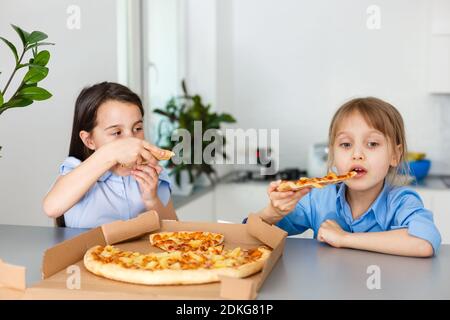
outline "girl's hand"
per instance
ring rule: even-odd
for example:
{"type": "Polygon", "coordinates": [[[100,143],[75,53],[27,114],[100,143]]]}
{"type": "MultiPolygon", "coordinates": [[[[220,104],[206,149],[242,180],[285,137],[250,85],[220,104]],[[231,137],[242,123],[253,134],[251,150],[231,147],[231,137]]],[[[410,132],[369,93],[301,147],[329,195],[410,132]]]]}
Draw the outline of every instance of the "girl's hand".
{"type": "Polygon", "coordinates": [[[131,175],[137,180],[141,192],[141,196],[147,210],[154,208],[158,200],[157,192],[158,182],[158,177],[162,169],[160,166],[155,167],[150,165],[136,165],[132,171],[131,170],[131,175]]]}
{"type": "Polygon", "coordinates": [[[144,161],[148,163],[151,166],[158,166],[158,160],[152,155],[151,151],[156,152],[160,152],[160,149],[152,145],[148,142],[144,140],[132,137],[115,140],[115,141],[108,143],[98,150],[103,149],[107,153],[107,157],[113,161],[113,165],[119,164],[120,166],[131,168],[136,164],[140,164],[144,161]]]}
{"type": "Polygon", "coordinates": [[[333,220],[325,220],[321,225],[319,229],[317,239],[321,242],[325,242],[334,247],[340,248],[344,246],[344,240],[348,237],[349,233],[343,230],[337,222],[333,220]]]}
{"type": "Polygon", "coordinates": [[[281,180],[277,180],[279,181],[271,182],[267,190],[268,195],[270,200],[270,205],[275,212],[280,216],[284,216],[293,211],[295,207],[299,200],[311,190],[311,188],[306,188],[296,191],[280,192],[276,191],[277,187],[281,184],[281,180]]]}

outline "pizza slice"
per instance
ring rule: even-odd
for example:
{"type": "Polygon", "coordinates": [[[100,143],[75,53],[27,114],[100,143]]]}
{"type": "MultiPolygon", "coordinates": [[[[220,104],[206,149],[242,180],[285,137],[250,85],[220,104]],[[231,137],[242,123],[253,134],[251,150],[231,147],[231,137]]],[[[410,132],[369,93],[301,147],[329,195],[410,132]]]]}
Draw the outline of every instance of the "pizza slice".
{"type": "MultiPolygon", "coordinates": [[[[152,155],[158,160],[168,160],[172,158],[175,154],[173,151],[162,149],[158,149],[164,152],[163,153],[163,154],[158,153],[151,151],[152,155]]],[[[143,164],[145,164],[144,162],[143,164]]]]}
{"type": "MultiPolygon", "coordinates": [[[[164,160],[168,160],[172,158],[175,154],[175,153],[169,150],[159,149],[160,150],[164,152],[162,154],[158,153],[152,150],[150,151],[153,156],[159,161],[164,160]]],[[[121,167],[128,168],[132,168],[134,164],[120,164],[121,167]]],[[[142,159],[142,156],[140,160],[143,161],[138,163],[142,165],[147,165],[148,163],[147,161],[142,159]]]]}
{"type": "Polygon", "coordinates": [[[205,251],[212,247],[217,247],[217,250],[221,250],[224,239],[224,235],[210,232],[194,231],[178,231],[176,232],[164,232],[154,233],[149,236],[149,238],[151,245],[155,246],[165,251],[174,251],[178,250],[183,252],[200,250],[205,251]]]}
{"type": "Polygon", "coordinates": [[[110,279],[131,283],[151,285],[166,285],[207,283],[220,281],[220,276],[227,276],[239,278],[246,277],[260,271],[272,251],[264,246],[253,249],[245,250],[239,247],[231,250],[224,250],[219,253],[212,248],[206,251],[191,251],[185,252],[177,251],[143,254],[138,252],[124,251],[112,246],[96,246],[89,249],[84,256],[84,264],[87,270],[97,275],[110,279]]]}
{"type": "Polygon", "coordinates": [[[309,178],[303,177],[298,180],[294,181],[282,181],[278,187],[277,186],[277,191],[283,192],[286,191],[296,191],[305,188],[309,187],[316,188],[322,188],[327,185],[331,184],[335,184],[352,178],[358,174],[354,171],[351,171],[342,175],[337,175],[333,172],[329,172],[326,176],[319,178],[309,178]]]}

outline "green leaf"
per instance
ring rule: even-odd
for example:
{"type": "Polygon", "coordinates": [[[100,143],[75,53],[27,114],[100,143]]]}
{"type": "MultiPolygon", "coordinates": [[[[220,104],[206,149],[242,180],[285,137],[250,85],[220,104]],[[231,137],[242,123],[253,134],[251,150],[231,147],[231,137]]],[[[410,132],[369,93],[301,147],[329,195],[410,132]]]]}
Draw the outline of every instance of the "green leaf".
{"type": "Polygon", "coordinates": [[[46,90],[40,87],[27,87],[22,89],[18,92],[18,97],[28,99],[35,100],[39,101],[48,99],[53,95],[46,90]]]}
{"type": "Polygon", "coordinates": [[[32,63],[28,63],[24,64],[19,64],[17,68],[16,69],[18,70],[24,67],[28,67],[33,68],[31,67],[43,68],[42,66],[32,63]]]}
{"type": "Polygon", "coordinates": [[[48,68],[44,67],[36,68],[38,67],[32,67],[27,73],[22,81],[26,84],[33,84],[38,82],[44,79],[48,74],[48,68]]]}
{"type": "Polygon", "coordinates": [[[4,41],[6,43],[13,53],[15,58],[16,63],[17,63],[19,58],[18,59],[18,55],[16,47],[11,42],[6,39],[2,37],[0,37],[0,39],[4,41]]]}
{"type": "Polygon", "coordinates": [[[45,33],[38,31],[33,31],[28,37],[27,39],[29,44],[31,44],[39,42],[48,38],[48,37],[45,33]]]}
{"type": "Polygon", "coordinates": [[[49,51],[45,50],[39,52],[34,59],[33,64],[39,65],[43,67],[45,67],[47,64],[50,58],[50,54],[49,51]]]}
{"type": "Polygon", "coordinates": [[[209,122],[205,124],[205,128],[209,128],[208,129],[212,128],[216,129],[220,129],[220,125],[222,122],[231,123],[235,123],[236,121],[234,117],[233,117],[229,114],[222,114],[218,115],[214,113],[214,114],[211,115],[211,118],[209,122]]]}
{"type": "Polygon", "coordinates": [[[6,105],[6,109],[7,108],[24,107],[29,105],[33,103],[34,102],[30,99],[21,97],[17,97],[13,98],[4,105],[4,108],[6,105]]]}
{"type": "Polygon", "coordinates": [[[31,84],[23,84],[21,87],[21,89],[29,87],[37,87],[37,83],[33,83],[31,84]]]}
{"type": "Polygon", "coordinates": [[[0,91],[0,107],[3,105],[4,99],[3,95],[0,91]]]}
{"type": "Polygon", "coordinates": [[[30,35],[30,34],[19,27],[12,24],[13,25],[11,25],[18,34],[21,40],[24,47],[25,48],[28,43],[28,38],[30,35]]]}
{"type": "Polygon", "coordinates": [[[218,120],[221,122],[233,123],[236,122],[235,118],[229,114],[223,113],[225,114],[221,114],[218,116],[218,120]]]}
{"type": "Polygon", "coordinates": [[[27,50],[30,49],[40,46],[49,45],[54,45],[54,43],[44,42],[40,42],[32,44],[27,47],[27,50]]]}

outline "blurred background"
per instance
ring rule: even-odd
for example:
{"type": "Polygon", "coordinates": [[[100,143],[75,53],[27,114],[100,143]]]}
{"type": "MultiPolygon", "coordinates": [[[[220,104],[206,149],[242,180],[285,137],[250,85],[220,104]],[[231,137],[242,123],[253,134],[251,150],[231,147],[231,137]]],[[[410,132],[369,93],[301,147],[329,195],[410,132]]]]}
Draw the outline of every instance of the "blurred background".
{"type": "MultiPolygon", "coordinates": [[[[82,88],[104,80],[119,82],[130,87],[142,97],[146,108],[147,136],[154,141],[161,117],[151,112],[156,108],[164,108],[170,98],[181,93],[181,80],[185,79],[189,91],[199,95],[215,112],[231,114],[237,122],[225,124],[224,128],[279,129],[279,147],[271,161],[278,161],[279,172],[270,178],[294,178],[301,175],[321,173],[324,169],[328,128],[332,115],[341,104],[354,97],[374,95],[391,103],[403,114],[412,161],[427,159],[425,174],[414,186],[421,194],[426,205],[435,212],[435,218],[443,234],[450,233],[449,199],[450,151],[450,0],[380,0],[376,2],[361,0],[227,0],[70,0],[3,0],[0,6],[0,35],[19,46],[20,40],[10,23],[30,32],[34,30],[44,31],[55,45],[47,48],[51,53],[48,76],[40,84],[53,94],[51,98],[26,107],[7,110],[0,117],[0,224],[54,225],[42,212],[41,201],[58,174],[58,169],[68,152],[75,98],[82,88]]],[[[215,165],[221,180],[214,186],[195,182],[188,191],[174,196],[177,211],[183,220],[222,220],[239,222],[242,217],[266,204],[267,177],[255,174],[256,166],[215,165]]],[[[16,64],[6,43],[0,43],[0,89],[16,64]]],[[[249,150],[264,152],[270,157],[270,150],[249,150]]],[[[444,235],[444,241],[450,241],[450,236],[444,235]]]]}

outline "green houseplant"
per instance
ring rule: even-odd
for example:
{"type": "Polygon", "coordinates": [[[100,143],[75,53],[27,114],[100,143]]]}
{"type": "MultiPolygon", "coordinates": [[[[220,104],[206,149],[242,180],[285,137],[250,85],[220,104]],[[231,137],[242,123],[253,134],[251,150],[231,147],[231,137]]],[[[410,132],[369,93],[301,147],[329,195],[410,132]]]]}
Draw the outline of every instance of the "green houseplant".
{"type": "MultiPolygon", "coordinates": [[[[154,112],[163,116],[163,121],[159,122],[157,133],[158,137],[156,144],[163,148],[172,150],[178,142],[171,140],[172,134],[179,129],[186,129],[190,134],[192,150],[194,149],[194,121],[201,121],[203,130],[214,129],[219,130],[222,123],[232,123],[236,122],[235,118],[231,115],[227,113],[218,113],[211,111],[211,104],[204,104],[200,95],[189,95],[184,79],[181,84],[183,95],[171,98],[166,105],[164,109],[155,109],[154,112]]],[[[181,163],[176,165],[171,161],[165,166],[171,170],[170,174],[175,176],[175,180],[178,186],[180,186],[181,174],[183,171],[187,171],[191,184],[204,173],[213,185],[217,176],[216,172],[212,165],[204,162],[197,164],[194,163],[194,152],[189,155],[191,161],[181,163]]],[[[204,150],[210,142],[202,140],[202,155],[204,150]]],[[[224,158],[228,157],[225,152],[221,150],[221,156],[224,158]]],[[[222,136],[224,143],[226,138],[222,136]]],[[[212,156],[216,156],[213,152],[212,156]]]]}
{"type": "Polygon", "coordinates": [[[50,58],[50,53],[46,50],[39,50],[39,47],[54,44],[43,41],[49,37],[45,33],[38,31],[34,31],[30,33],[25,31],[17,26],[11,25],[20,38],[22,47],[20,52],[12,42],[3,37],[0,38],[8,47],[14,56],[15,66],[11,74],[7,79],[3,89],[0,88],[0,115],[7,110],[12,108],[23,107],[30,105],[35,101],[47,100],[53,95],[43,88],[38,86],[38,82],[42,81],[48,74],[49,70],[46,66],[50,58]],[[10,89],[11,82],[18,72],[25,70],[23,77],[15,91],[7,97],[7,90],[10,89]]]}

